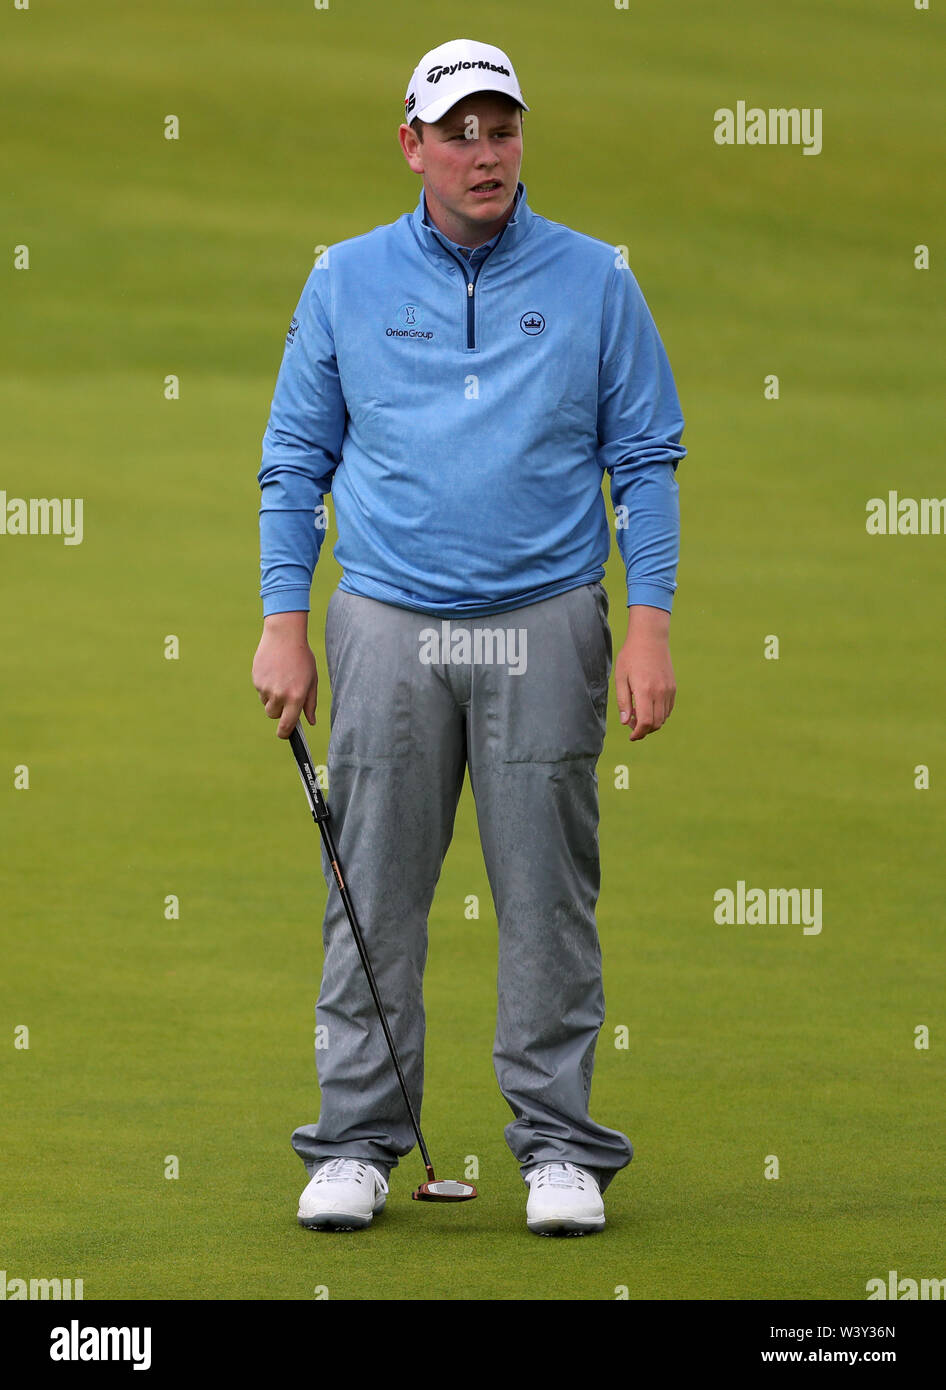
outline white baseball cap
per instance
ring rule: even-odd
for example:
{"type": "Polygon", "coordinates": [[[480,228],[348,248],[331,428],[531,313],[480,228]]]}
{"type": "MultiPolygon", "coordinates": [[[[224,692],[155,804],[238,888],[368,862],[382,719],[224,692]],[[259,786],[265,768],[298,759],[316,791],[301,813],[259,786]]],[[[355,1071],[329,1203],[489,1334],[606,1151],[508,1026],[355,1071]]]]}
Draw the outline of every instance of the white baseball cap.
{"type": "Polygon", "coordinates": [[[434,123],[443,117],[449,109],[465,96],[481,90],[495,91],[505,94],[527,111],[512,64],[506,54],[494,46],[467,39],[455,39],[441,45],[425,54],[414,70],[405,97],[405,120],[409,122],[417,118],[426,123],[434,123]]]}

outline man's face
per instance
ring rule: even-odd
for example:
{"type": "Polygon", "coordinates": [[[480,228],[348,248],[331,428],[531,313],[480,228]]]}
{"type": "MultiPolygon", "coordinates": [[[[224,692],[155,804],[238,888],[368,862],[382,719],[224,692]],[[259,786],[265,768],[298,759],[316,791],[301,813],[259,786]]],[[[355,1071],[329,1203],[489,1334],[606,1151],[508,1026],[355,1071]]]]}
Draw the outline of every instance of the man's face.
{"type": "Polygon", "coordinates": [[[422,143],[408,125],[401,125],[398,136],[410,169],[423,175],[426,200],[430,216],[443,233],[460,244],[476,246],[490,239],[508,220],[518,184],[523,145],[520,108],[515,102],[499,93],[477,93],[461,99],[439,122],[425,126],[422,143]],[[490,190],[479,191],[477,185],[493,184],[490,190]]]}

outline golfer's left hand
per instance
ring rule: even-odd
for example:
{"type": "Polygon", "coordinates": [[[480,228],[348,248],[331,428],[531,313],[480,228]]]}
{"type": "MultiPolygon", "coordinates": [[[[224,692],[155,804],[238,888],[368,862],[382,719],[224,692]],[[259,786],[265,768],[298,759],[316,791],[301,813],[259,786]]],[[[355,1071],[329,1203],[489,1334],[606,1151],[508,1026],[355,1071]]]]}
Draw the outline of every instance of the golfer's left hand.
{"type": "Polygon", "coordinates": [[[676,686],[669,646],[670,614],[664,610],[641,605],[633,605],[628,609],[629,619],[627,637],[616,658],[614,672],[617,700],[622,724],[630,726],[629,741],[639,741],[662,726],[670,715],[675,702],[676,686]]]}

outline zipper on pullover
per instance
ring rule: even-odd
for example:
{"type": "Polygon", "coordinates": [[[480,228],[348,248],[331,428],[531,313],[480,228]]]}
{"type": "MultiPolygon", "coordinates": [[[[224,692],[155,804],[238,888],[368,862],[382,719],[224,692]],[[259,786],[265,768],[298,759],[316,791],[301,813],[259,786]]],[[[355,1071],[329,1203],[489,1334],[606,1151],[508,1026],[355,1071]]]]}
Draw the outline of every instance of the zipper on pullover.
{"type": "MultiPolygon", "coordinates": [[[[458,256],[454,256],[463,269],[467,292],[466,309],[466,345],[468,350],[474,349],[476,345],[475,338],[475,302],[474,298],[475,284],[479,274],[488,257],[482,260],[470,280],[470,265],[458,256]]],[[[450,254],[455,255],[451,250],[450,254]]]]}
{"type": "MultiPolygon", "coordinates": [[[[443,248],[453,259],[459,263],[463,272],[467,291],[466,314],[466,346],[468,350],[475,349],[475,313],[474,294],[476,281],[482,268],[489,256],[482,259],[471,279],[470,275],[471,263],[461,257],[448,245],[442,233],[437,234],[443,248]]],[[[491,249],[491,254],[497,249],[506,231],[507,222],[501,230],[495,244],[491,249]]]]}
{"type": "MultiPolygon", "coordinates": [[[[489,259],[488,255],[481,259],[471,279],[471,262],[465,260],[454,252],[452,247],[447,246],[445,240],[441,238],[441,243],[449,255],[460,265],[463,272],[467,292],[466,305],[466,346],[469,351],[476,347],[475,334],[475,309],[474,294],[476,281],[483,267],[489,259]]],[[[491,250],[490,254],[494,253],[499,245],[505,230],[504,226],[495,245],[491,250]]]]}
{"type": "Polygon", "coordinates": [[[474,294],[476,281],[482,269],[489,257],[483,257],[470,280],[470,263],[464,260],[449,248],[445,248],[453,259],[461,266],[466,286],[466,346],[468,350],[474,349],[476,345],[475,338],[475,307],[474,294]]]}

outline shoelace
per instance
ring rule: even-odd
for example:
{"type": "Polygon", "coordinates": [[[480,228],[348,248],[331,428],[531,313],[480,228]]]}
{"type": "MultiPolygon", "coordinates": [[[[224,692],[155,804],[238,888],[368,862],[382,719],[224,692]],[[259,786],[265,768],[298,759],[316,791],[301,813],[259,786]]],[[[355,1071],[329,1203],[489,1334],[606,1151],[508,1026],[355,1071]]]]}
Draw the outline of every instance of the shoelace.
{"type": "MultiPolygon", "coordinates": [[[[340,1158],[331,1160],[320,1169],[318,1175],[319,1181],[330,1182],[356,1180],[360,1181],[364,1179],[368,1171],[368,1165],[357,1160],[340,1158]]],[[[375,1169],[371,1169],[371,1175],[374,1181],[380,1185],[382,1191],[388,1193],[388,1187],[385,1181],[375,1169]]]]}
{"type": "Polygon", "coordinates": [[[537,1186],[578,1187],[583,1190],[585,1186],[585,1174],[571,1163],[562,1163],[558,1164],[549,1164],[539,1168],[531,1179],[537,1186]]]}

